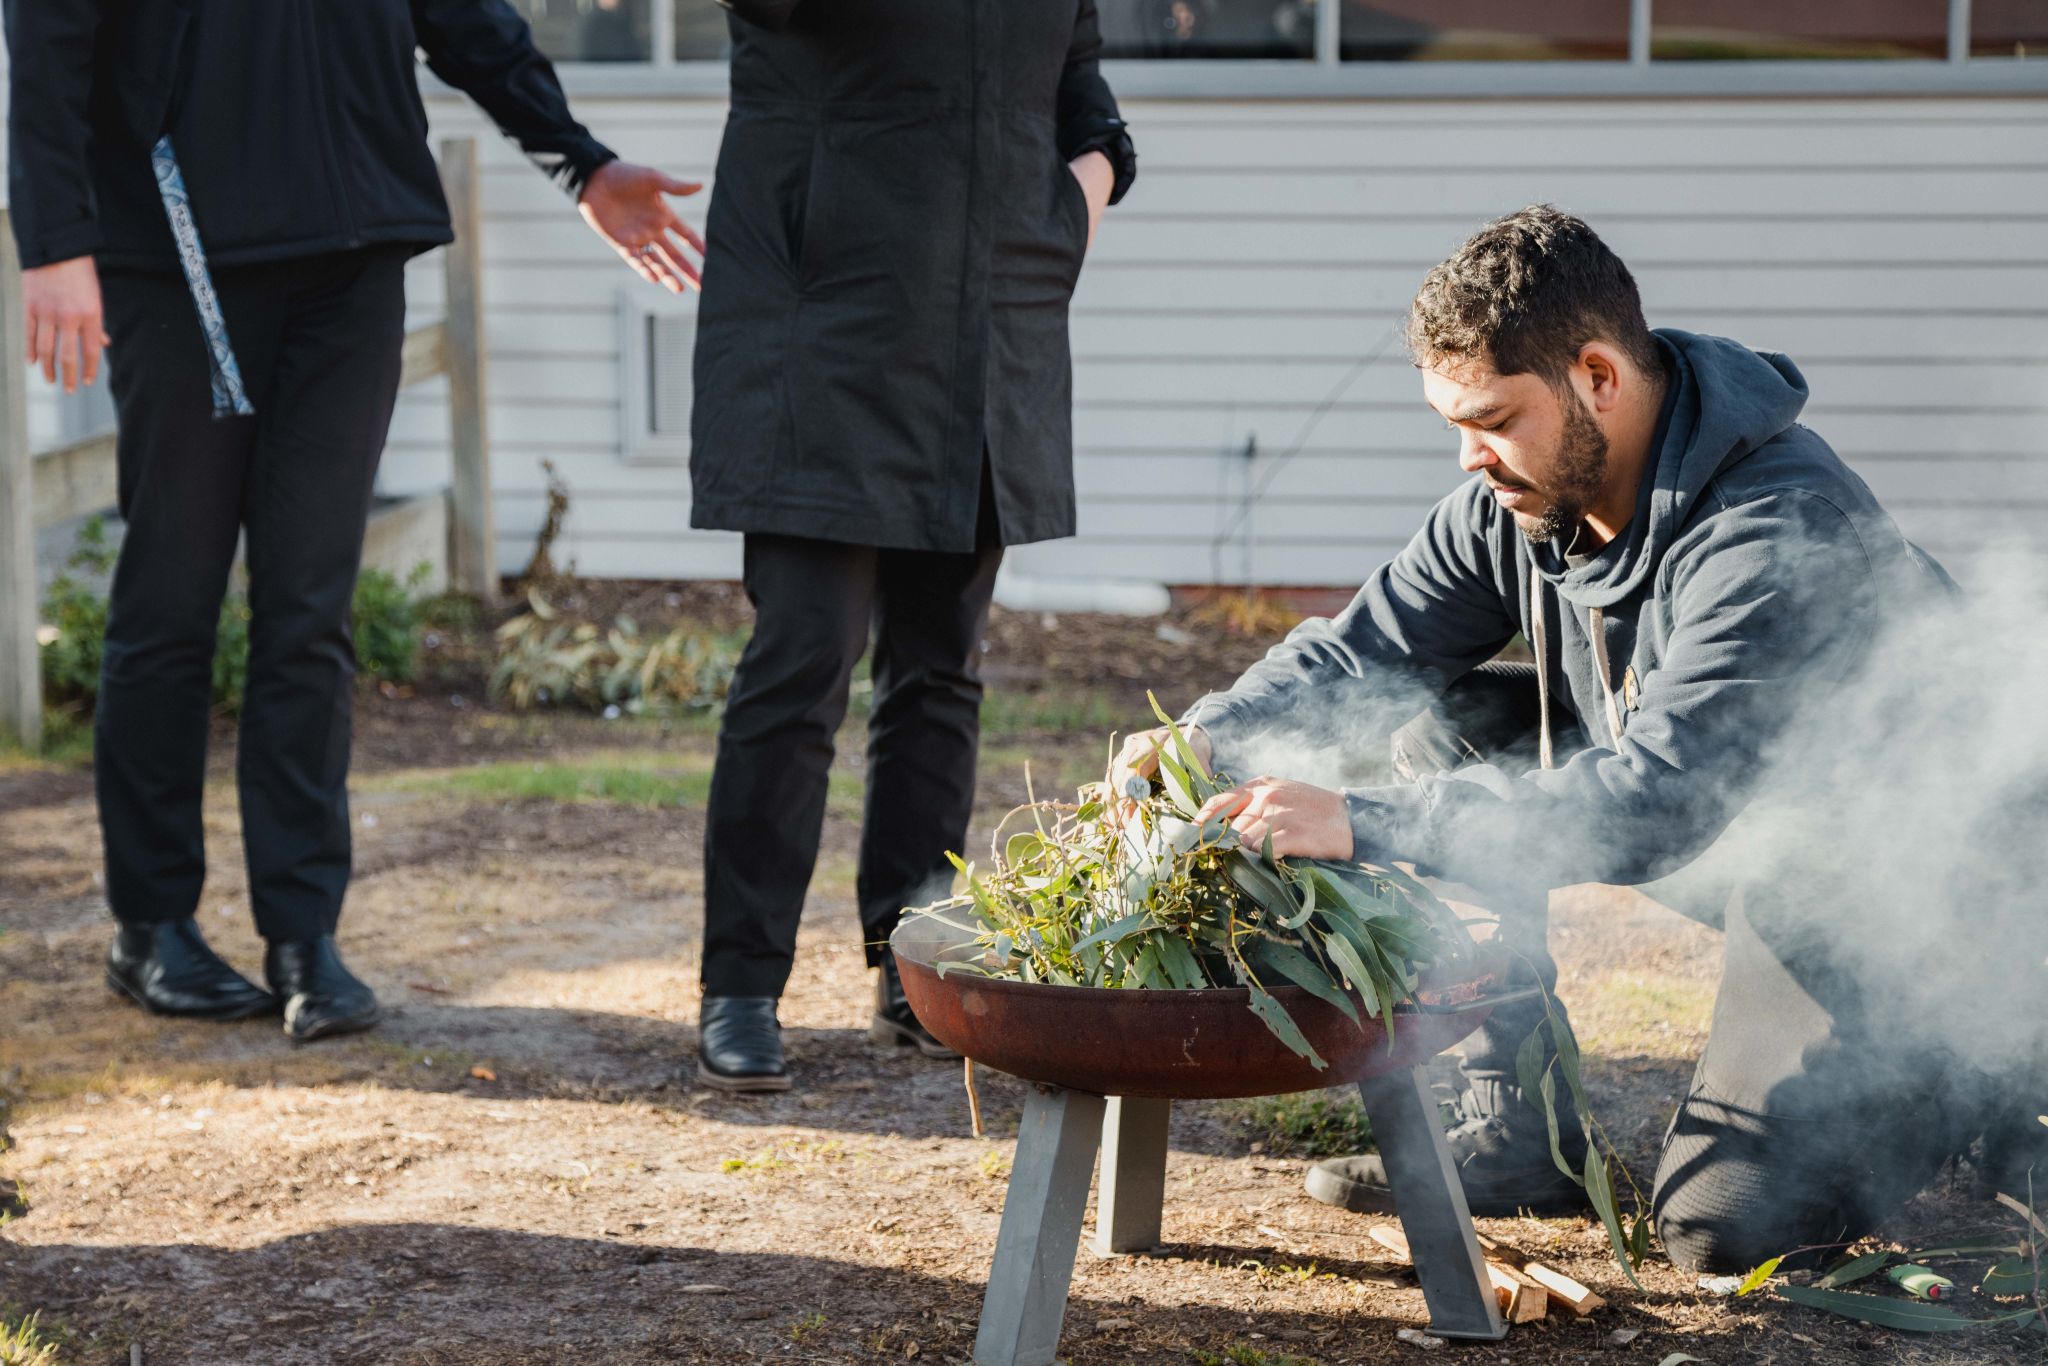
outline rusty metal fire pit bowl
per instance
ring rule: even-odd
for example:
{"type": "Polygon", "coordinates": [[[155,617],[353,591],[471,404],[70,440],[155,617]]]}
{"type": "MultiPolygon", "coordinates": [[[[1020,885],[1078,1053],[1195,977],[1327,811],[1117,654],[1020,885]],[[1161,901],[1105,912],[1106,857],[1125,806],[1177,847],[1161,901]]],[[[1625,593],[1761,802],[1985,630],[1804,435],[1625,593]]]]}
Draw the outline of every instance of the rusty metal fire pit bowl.
{"type": "Polygon", "coordinates": [[[1381,1021],[1360,1016],[1363,1027],[1299,987],[1275,986],[1272,991],[1328,1066],[1320,1071],[1287,1047],[1253,1014],[1243,988],[1197,990],[1099,989],[999,980],[964,971],[939,975],[938,963],[975,961],[983,952],[963,931],[932,916],[907,915],[891,938],[907,998],[919,1021],[944,1043],[976,1062],[1022,1079],[1095,1095],[1173,1099],[1211,1099],[1265,1096],[1347,1084],[1416,1067],[1476,1031],[1506,993],[1506,953],[1485,944],[1451,973],[1424,974],[1415,1001],[1396,1009],[1392,1044],[1381,1021]]]}

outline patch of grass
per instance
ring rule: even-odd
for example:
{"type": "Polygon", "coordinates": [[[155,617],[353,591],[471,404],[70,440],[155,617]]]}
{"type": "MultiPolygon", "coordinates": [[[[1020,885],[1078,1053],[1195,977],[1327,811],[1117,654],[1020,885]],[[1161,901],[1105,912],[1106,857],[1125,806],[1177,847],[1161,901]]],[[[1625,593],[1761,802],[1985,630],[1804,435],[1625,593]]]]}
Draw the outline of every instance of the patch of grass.
{"type": "Polygon", "coordinates": [[[981,714],[981,731],[985,738],[999,740],[1013,736],[1049,733],[1090,736],[1105,744],[1110,731],[1127,729],[1143,718],[1127,703],[1097,691],[1074,692],[1049,690],[1024,692],[989,692],[984,699],[981,714]]]}
{"type": "Polygon", "coordinates": [[[1261,1282],[1291,1282],[1297,1284],[1305,1284],[1317,1280],[1336,1280],[1334,1273],[1321,1271],[1318,1263],[1312,1261],[1305,1265],[1296,1265],[1278,1260],[1263,1262],[1253,1259],[1245,1259],[1237,1264],[1239,1268],[1251,1270],[1261,1282]]]}
{"type": "Polygon", "coordinates": [[[1242,1103],[1241,1121],[1256,1141],[1275,1154],[1320,1158],[1354,1155],[1372,1149],[1371,1128],[1360,1102],[1353,1096],[1327,1090],[1260,1098],[1242,1103]]]}
{"type": "Polygon", "coordinates": [[[70,1336],[60,1328],[43,1326],[39,1311],[22,1315],[11,1309],[0,1310],[0,1366],[58,1366],[62,1359],[58,1353],[70,1336]]]}
{"type": "Polygon", "coordinates": [[[826,1316],[821,1312],[816,1311],[792,1323],[788,1329],[788,1335],[792,1343],[801,1343],[817,1333],[826,1323],[826,1316]]]}
{"type": "Polygon", "coordinates": [[[1604,975],[1576,991],[1571,999],[1574,1015],[1584,1020],[1580,1027],[1582,1046],[1607,1056],[1692,1057],[1711,1020],[1715,988],[1712,982],[1664,974],[1621,971],[1604,975]]]}
{"type": "Polygon", "coordinates": [[[998,1151],[992,1149],[982,1153],[978,1164],[982,1175],[992,1181],[1006,1181],[1010,1173],[1011,1167],[1010,1159],[998,1151]]]}
{"type": "MultiPolygon", "coordinates": [[[[452,769],[409,771],[368,777],[358,784],[364,790],[384,790],[493,803],[540,800],[564,803],[603,803],[650,809],[704,805],[711,783],[711,758],[655,752],[596,752],[564,760],[504,762],[452,769]]],[[[861,782],[858,774],[834,772],[829,779],[828,806],[836,814],[857,819],[861,804],[861,782]]]]}
{"type": "Polygon", "coordinates": [[[1292,1354],[1267,1352],[1247,1344],[1233,1344],[1219,1354],[1198,1349],[1191,1351],[1190,1356],[1200,1366],[1318,1366],[1313,1359],[1292,1354]]]}
{"type": "Polygon", "coordinates": [[[51,706],[45,709],[43,741],[39,750],[31,752],[15,742],[11,736],[0,737],[0,774],[82,768],[90,763],[93,743],[90,715],[80,716],[67,707],[51,706]]]}
{"type": "Polygon", "coordinates": [[[729,1157],[721,1163],[721,1172],[738,1175],[768,1175],[783,1171],[800,1169],[811,1163],[837,1161],[849,1156],[840,1140],[796,1140],[775,1145],[746,1157],[729,1157]]]}
{"type": "Polygon", "coordinates": [[[431,1045],[420,1047],[409,1046],[375,1035],[361,1041],[366,1048],[389,1059],[402,1067],[418,1067],[447,1076],[452,1082],[467,1079],[476,1060],[468,1053],[431,1045]]]}

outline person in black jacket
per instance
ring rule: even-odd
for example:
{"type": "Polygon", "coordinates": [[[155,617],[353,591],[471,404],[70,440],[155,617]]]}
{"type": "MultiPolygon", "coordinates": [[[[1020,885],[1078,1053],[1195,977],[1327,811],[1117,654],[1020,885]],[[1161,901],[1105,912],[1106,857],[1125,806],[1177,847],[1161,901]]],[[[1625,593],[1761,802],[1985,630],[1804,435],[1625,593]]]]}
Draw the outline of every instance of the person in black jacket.
{"type": "Polygon", "coordinates": [[[774,1012],[791,970],[800,911],[818,851],[828,769],[854,666],[873,638],[873,695],[857,893],[869,964],[879,968],[873,1037],[949,1057],[910,1012],[885,942],[900,913],[951,876],[945,853],[962,848],[972,802],[981,687],[975,662],[1003,547],[1074,532],[1067,305],[1103,208],[1121,198],[1136,174],[1133,147],[1100,70],[1096,0],[732,0],[731,104],[708,221],[692,422],[692,526],[744,532],[744,581],[757,621],[729,694],[709,801],[699,1078],[729,1090],[780,1090],[790,1085],[774,1012]]]}
{"type": "Polygon", "coordinates": [[[118,419],[118,504],[127,529],[114,576],[96,721],[95,775],[116,937],[106,965],[110,985],[155,1012],[233,1020],[283,1009],[285,1033],[297,1041],[370,1027],[380,1015],[374,994],[341,963],[333,940],[352,859],[346,790],[353,666],[349,612],[374,479],[399,385],[406,258],[452,238],[414,73],[417,48],[440,77],[471,94],[578,203],[586,220],[645,277],[677,290],[696,282],[695,239],[662,197],[699,188],[620,161],[572,118],[553,71],[506,0],[7,0],[11,212],[23,262],[31,357],[68,391],[93,380],[107,346],[118,419]],[[267,943],[264,991],[239,975],[204,943],[194,919],[205,871],[201,812],[214,632],[238,540],[244,531],[252,617],[237,769],[253,916],[267,943]]]}

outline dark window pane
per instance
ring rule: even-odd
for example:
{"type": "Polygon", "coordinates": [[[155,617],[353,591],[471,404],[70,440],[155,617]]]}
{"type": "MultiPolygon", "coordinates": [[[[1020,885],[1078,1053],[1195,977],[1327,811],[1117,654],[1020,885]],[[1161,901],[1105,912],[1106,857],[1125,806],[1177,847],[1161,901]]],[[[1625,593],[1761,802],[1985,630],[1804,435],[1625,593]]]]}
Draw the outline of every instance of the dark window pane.
{"type": "Polygon", "coordinates": [[[650,0],[511,0],[515,8],[526,17],[543,52],[556,62],[588,62],[647,61],[651,59],[650,0]]]}
{"type": "Polygon", "coordinates": [[[1307,59],[1314,53],[1315,0],[1098,0],[1105,56],[1118,58],[1307,59]]]}
{"type": "Polygon", "coordinates": [[[1340,55],[1346,61],[1462,61],[1625,60],[1628,55],[1630,0],[1550,0],[1542,5],[1523,0],[1344,0],[1340,28],[1340,55]]]}
{"type": "Polygon", "coordinates": [[[2048,0],[1973,0],[1971,12],[1971,55],[1977,57],[2048,58],[2048,0]]]}
{"type": "Polygon", "coordinates": [[[676,31],[675,58],[679,61],[725,60],[730,55],[730,36],[727,10],[713,0],[674,0],[676,11],[675,27],[676,31]]]}
{"type": "Polygon", "coordinates": [[[1946,57],[1948,0],[1859,0],[1855,3],[1797,3],[1793,0],[1654,0],[1652,27],[1652,60],[1867,59],[1940,58],[1946,57]]]}

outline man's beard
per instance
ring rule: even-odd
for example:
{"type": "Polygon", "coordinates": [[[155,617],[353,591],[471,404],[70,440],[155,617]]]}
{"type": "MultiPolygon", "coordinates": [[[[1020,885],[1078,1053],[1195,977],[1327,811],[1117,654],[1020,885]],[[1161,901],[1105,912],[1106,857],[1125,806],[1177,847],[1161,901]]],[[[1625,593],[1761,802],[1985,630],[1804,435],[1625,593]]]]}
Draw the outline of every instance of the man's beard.
{"type": "Polygon", "coordinates": [[[1546,543],[1566,534],[1567,542],[1574,537],[1588,505],[1600,495],[1606,477],[1608,440],[1584,403],[1573,393],[1567,402],[1564,428],[1551,467],[1556,472],[1545,491],[1548,503],[1544,511],[1532,517],[1516,516],[1517,526],[1531,543],[1546,543]]]}

